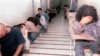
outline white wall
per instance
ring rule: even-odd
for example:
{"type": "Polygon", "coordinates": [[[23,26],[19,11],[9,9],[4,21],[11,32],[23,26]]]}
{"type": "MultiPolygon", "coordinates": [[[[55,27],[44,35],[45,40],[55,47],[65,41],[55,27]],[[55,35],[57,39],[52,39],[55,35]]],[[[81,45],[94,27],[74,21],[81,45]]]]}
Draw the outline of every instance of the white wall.
{"type": "Polygon", "coordinates": [[[32,12],[33,14],[32,7],[32,0],[0,0],[0,22],[2,22],[8,25],[8,26],[12,26],[13,25],[18,24],[25,21],[28,17],[33,15],[32,12]]]}
{"type": "Polygon", "coordinates": [[[48,6],[49,9],[50,7],[50,0],[47,0],[48,6]]]}
{"type": "Polygon", "coordinates": [[[41,0],[41,6],[44,12],[45,10],[46,12],[46,10],[48,7],[48,0],[41,0]]]}
{"type": "Polygon", "coordinates": [[[38,13],[38,8],[42,7],[41,6],[41,0],[33,0],[33,10],[34,14],[33,12],[34,16],[38,13]]]}
{"type": "Polygon", "coordinates": [[[50,7],[53,8],[59,5],[60,1],[61,0],[51,0],[50,3],[50,7]]]}
{"type": "Polygon", "coordinates": [[[86,4],[94,6],[97,10],[99,17],[98,25],[99,24],[100,26],[100,0],[78,0],[78,7],[82,6],[82,5],[86,4]]]}

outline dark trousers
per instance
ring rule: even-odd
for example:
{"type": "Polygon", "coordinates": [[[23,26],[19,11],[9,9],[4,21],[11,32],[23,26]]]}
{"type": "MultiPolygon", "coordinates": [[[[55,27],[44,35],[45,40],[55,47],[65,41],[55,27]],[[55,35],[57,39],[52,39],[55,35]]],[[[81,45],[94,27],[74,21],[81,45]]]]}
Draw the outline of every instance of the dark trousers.
{"type": "Polygon", "coordinates": [[[98,54],[98,47],[99,47],[97,42],[84,40],[76,40],[75,43],[75,56],[85,56],[84,49],[84,47],[89,47],[93,54],[98,54]]]}
{"type": "MultiPolygon", "coordinates": [[[[2,55],[3,56],[13,56],[15,52],[16,51],[1,51],[2,55]]],[[[22,56],[24,52],[22,50],[18,56],[22,56]]]]}

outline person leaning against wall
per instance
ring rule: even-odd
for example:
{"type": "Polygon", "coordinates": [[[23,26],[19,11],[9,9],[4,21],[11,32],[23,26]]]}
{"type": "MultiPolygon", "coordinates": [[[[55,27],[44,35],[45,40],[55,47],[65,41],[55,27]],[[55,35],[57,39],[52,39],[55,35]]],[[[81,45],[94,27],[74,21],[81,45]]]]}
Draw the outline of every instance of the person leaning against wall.
{"type": "MultiPolygon", "coordinates": [[[[88,39],[84,39],[83,37],[83,40],[80,35],[80,37],[81,39],[76,39],[75,42],[75,56],[85,56],[84,49],[84,47],[89,47],[93,54],[91,55],[94,56],[99,56],[98,53],[99,43],[99,39],[100,35],[99,37],[100,34],[98,34],[98,31],[100,31],[99,28],[97,32],[97,23],[98,19],[97,10],[92,6],[87,5],[83,5],[82,8],[81,6],[77,12],[76,17],[76,21],[74,23],[73,30],[75,34],[79,34],[86,33],[92,37],[88,39]],[[93,37],[95,40],[92,40],[93,37]]],[[[87,36],[86,38],[88,38],[87,36]]]]}
{"type": "Polygon", "coordinates": [[[0,50],[0,56],[22,56],[23,52],[23,51],[25,40],[20,30],[18,29],[20,28],[13,27],[9,28],[11,27],[6,27],[4,24],[0,23],[0,47],[1,45],[0,50]]]}

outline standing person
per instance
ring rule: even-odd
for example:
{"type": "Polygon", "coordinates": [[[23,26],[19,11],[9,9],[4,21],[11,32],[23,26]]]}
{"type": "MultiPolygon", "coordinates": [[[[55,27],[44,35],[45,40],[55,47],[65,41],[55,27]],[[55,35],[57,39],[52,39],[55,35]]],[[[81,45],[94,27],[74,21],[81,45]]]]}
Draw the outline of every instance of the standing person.
{"type": "Polygon", "coordinates": [[[69,10],[69,6],[68,5],[64,5],[64,17],[68,22],[67,13],[69,10]]]}
{"type": "Polygon", "coordinates": [[[78,1],[79,0],[72,0],[72,5],[70,10],[73,12],[76,12],[77,11],[78,1]]]}
{"type": "Polygon", "coordinates": [[[25,40],[21,32],[18,28],[14,27],[10,28],[5,26],[4,24],[0,23],[0,46],[1,44],[0,51],[0,56],[22,56],[23,52],[23,51],[25,40]]]}
{"type": "Polygon", "coordinates": [[[75,53],[76,51],[75,56],[85,56],[84,49],[84,47],[88,46],[89,47],[90,47],[91,52],[92,50],[93,56],[98,56],[98,47],[99,47],[98,43],[99,41],[97,35],[98,37],[97,31],[95,30],[97,26],[97,24],[96,24],[98,20],[98,17],[96,9],[92,6],[84,5],[81,7],[80,7],[76,15],[76,21],[74,23],[73,29],[75,34],[80,34],[85,32],[86,33],[90,35],[91,36],[92,36],[90,39],[94,38],[96,41],[92,40],[84,39],[79,39],[75,40],[75,53]]]}

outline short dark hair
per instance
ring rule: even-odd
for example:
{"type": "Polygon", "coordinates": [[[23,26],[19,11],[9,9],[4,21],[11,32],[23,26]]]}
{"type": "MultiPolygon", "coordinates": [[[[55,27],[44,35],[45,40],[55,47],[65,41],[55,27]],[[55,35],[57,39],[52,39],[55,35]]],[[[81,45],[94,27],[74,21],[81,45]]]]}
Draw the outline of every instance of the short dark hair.
{"type": "Polygon", "coordinates": [[[96,9],[92,6],[86,5],[84,5],[80,7],[76,15],[76,19],[79,23],[81,21],[82,17],[88,16],[92,16],[93,18],[92,22],[97,22],[98,21],[98,17],[96,9]]]}
{"type": "Polygon", "coordinates": [[[64,5],[64,7],[68,7],[69,9],[69,6],[68,5],[64,5]]]}
{"type": "Polygon", "coordinates": [[[33,22],[34,21],[34,17],[30,17],[26,20],[29,21],[33,22]]]}
{"type": "Polygon", "coordinates": [[[38,8],[38,12],[39,10],[42,11],[42,8],[38,8]]]}

